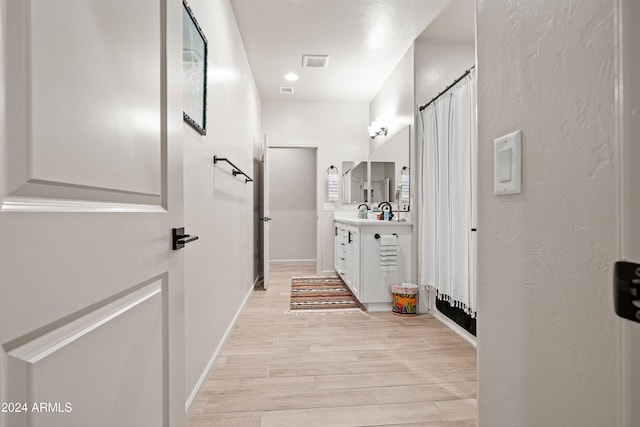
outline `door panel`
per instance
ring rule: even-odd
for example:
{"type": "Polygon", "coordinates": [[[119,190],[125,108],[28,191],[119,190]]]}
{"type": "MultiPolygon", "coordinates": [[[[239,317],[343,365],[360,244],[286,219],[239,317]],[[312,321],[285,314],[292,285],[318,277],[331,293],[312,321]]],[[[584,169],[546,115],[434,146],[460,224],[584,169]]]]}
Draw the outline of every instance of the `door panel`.
{"type": "Polygon", "coordinates": [[[59,2],[31,1],[31,25],[25,29],[31,42],[30,66],[28,70],[31,76],[29,96],[31,101],[28,163],[31,167],[29,179],[158,195],[161,190],[160,160],[161,36],[159,29],[161,2],[157,0],[117,1],[78,0],[59,2]],[[66,108],[59,108],[62,99],[66,108]]]}
{"type": "Polygon", "coordinates": [[[9,5],[7,17],[22,16],[27,25],[8,27],[8,40],[21,40],[24,52],[8,49],[7,86],[12,88],[9,96],[10,118],[6,124],[10,136],[6,142],[12,158],[21,160],[8,163],[8,191],[10,195],[50,197],[49,191],[55,191],[54,197],[103,199],[113,193],[138,194],[145,197],[126,199],[128,203],[159,204],[162,187],[161,164],[161,82],[162,78],[161,55],[162,34],[159,30],[161,2],[157,0],[104,2],[84,0],[68,1],[61,3],[42,1],[22,2],[7,0],[9,5]],[[73,197],[63,192],[68,187],[99,190],[89,198],[82,195],[73,197]],[[24,109],[12,108],[23,103],[24,109]],[[11,60],[12,55],[22,60],[11,60]]]}
{"type": "Polygon", "coordinates": [[[15,413],[8,416],[9,425],[67,426],[66,413],[73,412],[74,419],[84,420],[84,425],[100,426],[131,425],[162,425],[163,382],[168,376],[161,359],[166,347],[163,330],[164,307],[162,289],[163,277],[144,287],[45,334],[29,340],[8,352],[8,372],[11,376],[7,383],[7,402],[34,402],[26,413],[15,413]],[[103,406],[102,401],[113,402],[103,406]],[[121,393],[127,389],[131,393],[121,393]]]}
{"type": "Polygon", "coordinates": [[[0,426],[184,426],[184,338],[183,251],[171,251],[171,228],[184,226],[182,194],[182,3],[163,0],[124,1],[76,0],[54,3],[43,0],[0,0],[0,26],[6,30],[0,50],[0,231],[0,402],[26,402],[27,413],[0,413],[0,426]]]}

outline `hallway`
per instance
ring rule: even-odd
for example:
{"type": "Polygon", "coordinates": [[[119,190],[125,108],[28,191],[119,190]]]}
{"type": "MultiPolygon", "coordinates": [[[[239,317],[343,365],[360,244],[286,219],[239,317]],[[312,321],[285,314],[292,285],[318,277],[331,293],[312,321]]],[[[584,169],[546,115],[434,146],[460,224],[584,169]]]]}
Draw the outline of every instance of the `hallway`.
{"type": "Polygon", "coordinates": [[[287,315],[291,276],[312,275],[316,266],[295,266],[272,266],[269,290],[253,293],[216,362],[188,423],[188,427],[205,426],[383,426],[476,427],[476,349],[428,314],[406,319],[389,313],[304,315],[287,315]]]}

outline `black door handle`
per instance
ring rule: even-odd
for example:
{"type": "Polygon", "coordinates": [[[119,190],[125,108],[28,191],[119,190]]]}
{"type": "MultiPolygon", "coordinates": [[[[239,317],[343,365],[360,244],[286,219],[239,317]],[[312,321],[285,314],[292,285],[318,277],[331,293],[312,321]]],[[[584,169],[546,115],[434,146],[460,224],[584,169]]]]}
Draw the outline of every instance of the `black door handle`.
{"type": "Polygon", "coordinates": [[[179,228],[172,228],[172,249],[177,250],[183,248],[185,244],[196,240],[199,238],[198,236],[185,234],[184,227],[179,228]]]}
{"type": "Polygon", "coordinates": [[[269,217],[260,217],[260,220],[264,221],[262,222],[267,222],[273,219],[269,217]]]}
{"type": "Polygon", "coordinates": [[[617,261],[614,267],[614,305],[616,314],[629,320],[640,323],[640,264],[621,261],[617,261]]]}

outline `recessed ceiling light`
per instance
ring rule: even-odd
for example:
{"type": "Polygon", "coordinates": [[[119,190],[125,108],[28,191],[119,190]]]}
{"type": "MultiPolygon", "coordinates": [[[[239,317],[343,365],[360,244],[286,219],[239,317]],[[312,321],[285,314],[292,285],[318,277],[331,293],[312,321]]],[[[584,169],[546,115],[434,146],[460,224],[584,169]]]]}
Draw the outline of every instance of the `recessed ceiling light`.
{"type": "Polygon", "coordinates": [[[299,78],[300,77],[296,74],[292,72],[291,72],[289,73],[288,73],[284,76],[287,81],[297,81],[299,78]]]}

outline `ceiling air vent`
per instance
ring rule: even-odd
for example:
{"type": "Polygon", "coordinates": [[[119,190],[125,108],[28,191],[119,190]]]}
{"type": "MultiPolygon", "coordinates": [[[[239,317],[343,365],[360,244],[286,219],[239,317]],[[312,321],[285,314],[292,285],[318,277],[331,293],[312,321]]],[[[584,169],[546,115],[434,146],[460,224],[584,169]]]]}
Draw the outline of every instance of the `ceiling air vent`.
{"type": "Polygon", "coordinates": [[[283,94],[293,94],[294,92],[294,91],[293,87],[280,87],[280,93],[283,94]]]}
{"type": "Polygon", "coordinates": [[[327,68],[329,56],[327,55],[308,55],[306,54],[302,56],[302,68],[327,68]]]}

